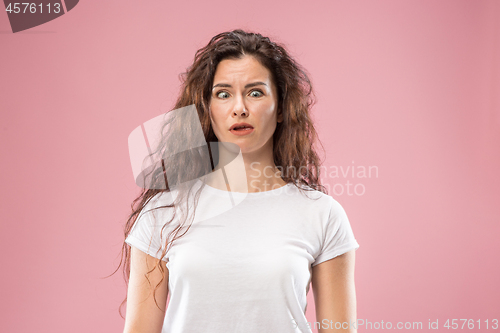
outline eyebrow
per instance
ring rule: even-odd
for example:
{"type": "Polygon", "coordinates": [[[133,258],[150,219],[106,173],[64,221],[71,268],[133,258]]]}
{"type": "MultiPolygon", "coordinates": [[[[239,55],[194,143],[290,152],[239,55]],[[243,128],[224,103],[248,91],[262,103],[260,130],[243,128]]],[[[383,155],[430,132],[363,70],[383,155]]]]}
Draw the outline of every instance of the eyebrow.
{"type": "MultiPolygon", "coordinates": [[[[245,89],[260,85],[264,85],[267,86],[267,84],[263,82],[259,81],[257,82],[250,83],[244,86],[245,89]]],[[[224,83],[220,83],[213,86],[213,90],[214,89],[217,87],[225,87],[229,88],[233,87],[229,84],[224,83]]]]}

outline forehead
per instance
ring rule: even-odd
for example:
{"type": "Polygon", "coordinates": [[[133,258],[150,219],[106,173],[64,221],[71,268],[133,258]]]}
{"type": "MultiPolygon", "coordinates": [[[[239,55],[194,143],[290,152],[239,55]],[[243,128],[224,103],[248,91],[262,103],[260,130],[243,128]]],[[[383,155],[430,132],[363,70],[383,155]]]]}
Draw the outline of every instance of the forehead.
{"type": "Polygon", "coordinates": [[[269,70],[258,61],[258,60],[251,56],[244,56],[243,58],[237,59],[224,59],[217,66],[214,78],[214,84],[224,81],[246,81],[257,80],[267,82],[271,82],[271,74],[269,70]]]}

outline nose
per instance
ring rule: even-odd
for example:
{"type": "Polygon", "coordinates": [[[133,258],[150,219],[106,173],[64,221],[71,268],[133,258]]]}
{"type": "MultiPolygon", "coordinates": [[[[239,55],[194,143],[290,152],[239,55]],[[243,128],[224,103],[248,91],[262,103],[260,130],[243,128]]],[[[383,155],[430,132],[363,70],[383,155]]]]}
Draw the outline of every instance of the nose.
{"type": "Polygon", "coordinates": [[[237,97],[233,108],[233,116],[241,116],[243,117],[248,115],[248,112],[246,108],[242,98],[240,96],[238,99],[237,97]]]}

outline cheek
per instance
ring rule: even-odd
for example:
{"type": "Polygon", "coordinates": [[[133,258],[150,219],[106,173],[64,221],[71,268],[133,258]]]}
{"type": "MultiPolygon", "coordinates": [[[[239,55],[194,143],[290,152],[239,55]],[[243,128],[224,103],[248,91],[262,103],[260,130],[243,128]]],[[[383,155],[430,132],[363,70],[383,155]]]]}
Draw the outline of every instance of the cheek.
{"type": "Polygon", "coordinates": [[[214,132],[218,131],[218,124],[220,124],[220,118],[219,111],[218,113],[216,108],[215,110],[211,108],[209,112],[210,119],[212,127],[214,131],[214,132]]]}
{"type": "Polygon", "coordinates": [[[213,123],[214,114],[213,109],[213,108],[212,104],[209,104],[209,111],[208,109],[209,118],[213,126],[214,121],[213,123]]]}
{"type": "Polygon", "coordinates": [[[277,119],[277,115],[276,104],[273,102],[269,102],[265,107],[264,111],[267,121],[273,121],[277,119]]]}
{"type": "Polygon", "coordinates": [[[271,118],[274,112],[275,114],[275,112],[277,108],[277,103],[273,100],[269,100],[262,104],[262,108],[266,113],[267,115],[268,113],[271,118]]]}

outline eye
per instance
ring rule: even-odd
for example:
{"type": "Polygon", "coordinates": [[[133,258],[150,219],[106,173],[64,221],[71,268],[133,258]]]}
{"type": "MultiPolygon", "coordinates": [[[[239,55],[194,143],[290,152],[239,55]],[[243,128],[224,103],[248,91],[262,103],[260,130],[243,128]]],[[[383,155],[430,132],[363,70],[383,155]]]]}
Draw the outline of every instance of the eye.
{"type": "Polygon", "coordinates": [[[263,93],[259,90],[255,90],[251,91],[250,95],[253,97],[259,97],[263,95],[263,93]],[[256,94],[253,93],[258,93],[256,94]]]}
{"type": "Polygon", "coordinates": [[[219,98],[225,99],[225,98],[229,97],[229,94],[225,91],[220,91],[215,95],[219,98]]]}

